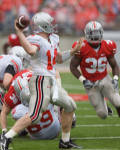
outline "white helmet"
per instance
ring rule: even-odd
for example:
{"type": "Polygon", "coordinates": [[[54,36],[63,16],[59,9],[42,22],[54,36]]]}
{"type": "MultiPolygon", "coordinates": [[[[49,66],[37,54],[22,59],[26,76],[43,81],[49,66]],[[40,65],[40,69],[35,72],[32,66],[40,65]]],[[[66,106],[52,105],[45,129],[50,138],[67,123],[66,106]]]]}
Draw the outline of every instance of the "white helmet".
{"type": "Polygon", "coordinates": [[[92,44],[94,44],[99,43],[97,44],[101,43],[101,41],[103,37],[103,30],[102,26],[99,22],[95,21],[90,21],[85,27],[84,33],[85,31],[85,37],[88,42],[92,44]]]}
{"type": "Polygon", "coordinates": [[[55,25],[53,25],[54,19],[55,18],[51,17],[48,13],[42,12],[38,12],[40,13],[36,13],[32,18],[32,29],[35,33],[44,32],[49,34],[55,32],[55,25]]]}
{"type": "Polygon", "coordinates": [[[24,68],[27,68],[30,62],[30,60],[31,56],[28,54],[27,53],[24,49],[23,47],[19,46],[15,46],[11,48],[9,52],[10,55],[14,55],[20,58],[23,63],[24,68]]]}

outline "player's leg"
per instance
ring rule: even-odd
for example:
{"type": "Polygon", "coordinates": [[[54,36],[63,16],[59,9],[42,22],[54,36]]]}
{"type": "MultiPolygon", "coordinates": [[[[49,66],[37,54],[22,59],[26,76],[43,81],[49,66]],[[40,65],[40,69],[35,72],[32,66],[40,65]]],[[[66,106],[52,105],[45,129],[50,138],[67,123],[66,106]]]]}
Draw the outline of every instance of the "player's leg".
{"type": "Polygon", "coordinates": [[[6,91],[2,88],[0,86],[0,111],[1,113],[3,103],[3,99],[6,91]]]}
{"type": "Polygon", "coordinates": [[[59,106],[63,108],[63,110],[61,114],[61,118],[62,132],[62,136],[59,143],[59,148],[68,148],[66,149],[72,148],[76,148],[80,149],[82,147],[78,146],[71,141],[70,136],[71,127],[72,125],[73,115],[76,108],[76,105],[72,98],[71,98],[63,88],[59,88],[59,93],[58,91],[59,95],[58,93],[59,97],[58,100],[54,102],[54,104],[59,106]]]}
{"type": "Polygon", "coordinates": [[[120,118],[120,96],[118,92],[117,93],[113,86],[112,81],[112,79],[109,75],[105,78],[104,79],[101,84],[105,85],[103,86],[104,88],[103,87],[102,92],[105,96],[105,98],[106,96],[109,100],[113,105],[116,109],[119,116],[120,118]]]}
{"type": "Polygon", "coordinates": [[[50,87],[49,89],[51,82],[50,84],[50,79],[47,79],[41,76],[33,76],[30,80],[30,88],[31,96],[29,106],[29,110],[28,114],[27,114],[18,120],[16,122],[12,128],[5,134],[4,138],[1,142],[1,150],[5,150],[4,148],[9,145],[9,139],[13,138],[15,136],[21,131],[32,123],[37,121],[40,120],[41,116],[42,116],[42,112],[40,111],[44,111],[48,106],[50,99],[50,87]],[[47,92],[47,94],[45,93],[43,92],[47,92]]]}
{"type": "Polygon", "coordinates": [[[97,114],[100,118],[105,119],[107,116],[108,115],[108,111],[106,103],[104,99],[104,96],[102,95],[100,90],[99,87],[96,86],[96,87],[91,88],[90,90],[86,90],[86,91],[88,95],[89,100],[91,104],[94,108],[95,109],[97,114]]]}

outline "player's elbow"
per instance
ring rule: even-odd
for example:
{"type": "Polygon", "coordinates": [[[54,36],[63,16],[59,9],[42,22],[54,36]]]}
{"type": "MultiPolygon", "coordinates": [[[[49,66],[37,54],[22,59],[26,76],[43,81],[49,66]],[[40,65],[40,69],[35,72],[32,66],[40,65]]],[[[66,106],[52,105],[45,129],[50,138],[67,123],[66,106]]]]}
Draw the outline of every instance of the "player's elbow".
{"type": "Polygon", "coordinates": [[[29,55],[34,56],[36,53],[38,49],[38,47],[33,45],[30,45],[30,47],[27,47],[26,50],[29,55]]]}

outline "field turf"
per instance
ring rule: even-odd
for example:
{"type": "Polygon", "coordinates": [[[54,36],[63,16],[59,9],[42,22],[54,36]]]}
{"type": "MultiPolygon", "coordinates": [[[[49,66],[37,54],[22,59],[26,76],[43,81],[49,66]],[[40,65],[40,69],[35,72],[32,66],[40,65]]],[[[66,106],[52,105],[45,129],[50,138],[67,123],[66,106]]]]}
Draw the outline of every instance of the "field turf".
{"type": "MultiPolygon", "coordinates": [[[[120,120],[117,115],[115,110],[111,105],[109,102],[107,102],[112,108],[114,112],[113,116],[108,116],[108,118],[104,120],[102,120],[96,116],[96,114],[93,108],[90,104],[89,101],[78,101],[80,102],[76,102],[78,107],[76,111],[77,120],[77,124],[75,128],[72,129],[71,134],[71,138],[75,140],[76,143],[83,146],[83,149],[88,150],[120,150],[120,120]]],[[[16,150],[58,150],[58,145],[60,137],[60,136],[57,138],[53,140],[41,141],[40,140],[36,141],[30,140],[28,136],[24,137],[18,137],[14,138],[13,142],[10,146],[11,149],[16,150]]],[[[63,87],[70,93],[85,93],[84,89],[82,85],[79,81],[74,78],[70,73],[61,73],[62,83],[63,87]]],[[[8,119],[8,127],[12,126],[13,122],[14,122],[9,114],[8,119]]]]}

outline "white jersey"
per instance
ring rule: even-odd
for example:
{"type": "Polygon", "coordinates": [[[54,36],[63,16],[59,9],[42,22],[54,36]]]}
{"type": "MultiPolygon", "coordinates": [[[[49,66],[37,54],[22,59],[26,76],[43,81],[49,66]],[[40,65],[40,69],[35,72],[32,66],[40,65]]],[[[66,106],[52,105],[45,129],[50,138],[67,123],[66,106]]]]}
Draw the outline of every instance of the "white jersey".
{"type": "MultiPolygon", "coordinates": [[[[28,131],[31,138],[34,139],[52,139],[57,137],[60,131],[60,123],[54,111],[54,108],[52,104],[49,104],[48,109],[42,114],[42,118],[41,119],[38,123],[34,124],[33,124],[27,128],[27,132],[28,131]]],[[[15,120],[16,120],[20,118],[25,115],[28,111],[28,108],[22,104],[20,104],[16,106],[12,111],[12,115],[15,120]]]]}
{"type": "Polygon", "coordinates": [[[39,49],[35,56],[32,56],[30,62],[31,67],[32,65],[32,70],[35,75],[48,76],[55,76],[56,71],[55,70],[55,63],[56,65],[55,59],[57,55],[57,53],[59,50],[59,36],[55,34],[51,34],[49,37],[49,41],[41,36],[39,35],[32,35],[27,38],[27,39],[31,44],[36,45],[39,49]]]}
{"type": "Polygon", "coordinates": [[[21,69],[22,71],[22,62],[20,58],[16,56],[12,55],[0,55],[0,83],[2,83],[4,77],[4,73],[6,69],[9,64],[12,65],[13,65],[15,72],[16,73],[18,73],[21,69]]]}

